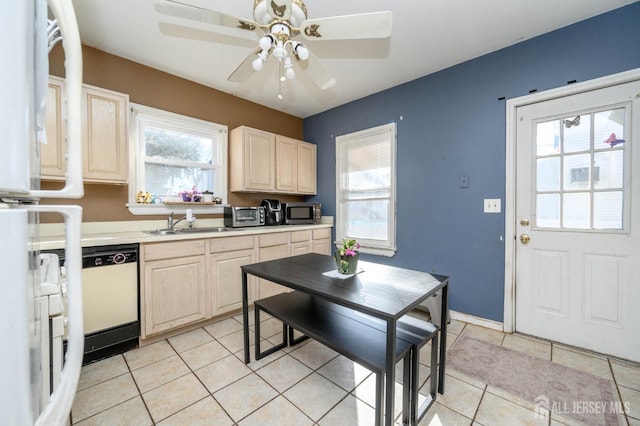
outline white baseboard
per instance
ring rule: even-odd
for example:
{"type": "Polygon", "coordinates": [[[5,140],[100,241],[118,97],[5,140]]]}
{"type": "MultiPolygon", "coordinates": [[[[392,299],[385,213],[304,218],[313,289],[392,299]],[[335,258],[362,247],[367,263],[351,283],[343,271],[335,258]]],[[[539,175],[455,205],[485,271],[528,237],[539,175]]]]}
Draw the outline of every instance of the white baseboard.
{"type": "Polygon", "coordinates": [[[479,326],[498,331],[503,332],[504,328],[502,322],[500,322],[471,315],[451,310],[450,315],[451,319],[462,321],[468,323],[479,326]]]}

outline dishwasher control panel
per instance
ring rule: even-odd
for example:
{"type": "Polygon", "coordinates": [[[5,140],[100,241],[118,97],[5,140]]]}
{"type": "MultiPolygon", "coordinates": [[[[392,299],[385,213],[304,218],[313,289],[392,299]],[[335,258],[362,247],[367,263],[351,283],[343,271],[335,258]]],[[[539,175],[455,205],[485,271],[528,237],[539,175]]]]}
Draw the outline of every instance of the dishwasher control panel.
{"type": "Polygon", "coordinates": [[[100,248],[87,248],[83,249],[83,269],[129,263],[133,263],[138,261],[138,252],[137,247],[133,247],[130,245],[123,245],[121,246],[107,246],[100,248]]]}

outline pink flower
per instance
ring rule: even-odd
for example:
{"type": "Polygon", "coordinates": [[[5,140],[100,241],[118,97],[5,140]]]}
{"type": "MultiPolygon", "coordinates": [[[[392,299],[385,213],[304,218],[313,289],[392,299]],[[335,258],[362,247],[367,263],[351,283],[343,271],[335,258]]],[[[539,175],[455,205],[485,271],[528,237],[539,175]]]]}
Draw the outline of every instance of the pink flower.
{"type": "Polygon", "coordinates": [[[355,256],[356,254],[356,252],[355,251],[351,249],[347,249],[345,252],[345,255],[348,256],[355,256]]]}

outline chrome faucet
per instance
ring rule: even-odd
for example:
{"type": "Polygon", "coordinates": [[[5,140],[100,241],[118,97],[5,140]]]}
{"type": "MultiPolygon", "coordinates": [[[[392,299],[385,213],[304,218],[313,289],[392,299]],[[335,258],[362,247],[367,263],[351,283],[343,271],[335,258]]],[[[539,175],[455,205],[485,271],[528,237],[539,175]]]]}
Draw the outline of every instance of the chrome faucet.
{"type": "MultiPolygon", "coordinates": [[[[174,212],[171,212],[168,217],[167,224],[167,229],[171,230],[173,231],[175,226],[182,221],[189,219],[187,218],[189,217],[185,216],[175,221],[174,220],[173,218],[174,212]]],[[[188,220],[188,224],[189,228],[193,228],[193,223],[195,220],[195,216],[192,216],[192,220],[188,220]]]]}

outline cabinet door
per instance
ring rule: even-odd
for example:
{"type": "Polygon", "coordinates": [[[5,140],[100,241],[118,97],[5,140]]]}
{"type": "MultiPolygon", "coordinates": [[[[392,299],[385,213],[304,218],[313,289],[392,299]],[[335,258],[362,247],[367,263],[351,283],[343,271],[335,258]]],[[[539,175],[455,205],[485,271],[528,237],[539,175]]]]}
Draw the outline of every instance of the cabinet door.
{"type": "MultiPolygon", "coordinates": [[[[289,244],[283,245],[279,245],[267,247],[261,247],[259,250],[259,262],[278,259],[288,257],[289,255],[289,244]]],[[[285,287],[263,279],[259,279],[259,282],[256,295],[256,299],[261,299],[285,292],[291,290],[285,287]]]]}
{"type": "Polygon", "coordinates": [[[47,110],[45,128],[47,140],[46,144],[41,145],[41,178],[46,179],[60,180],[64,179],[66,166],[65,159],[65,138],[63,93],[63,80],[61,79],[50,77],[49,82],[47,96],[47,110]]]}
{"type": "Polygon", "coordinates": [[[202,320],[210,317],[207,300],[205,256],[194,256],[148,262],[144,264],[143,292],[142,323],[142,338],[202,320]]]}
{"type": "Polygon", "coordinates": [[[128,156],[127,149],[127,118],[128,96],[111,91],[84,85],[83,90],[83,126],[82,135],[83,139],[84,175],[84,180],[97,182],[126,183],[128,178],[127,163],[128,156]]]}
{"type": "Polygon", "coordinates": [[[276,190],[279,192],[290,192],[295,193],[298,189],[298,164],[297,151],[298,141],[294,139],[282,136],[276,136],[276,190]]]}
{"type": "Polygon", "coordinates": [[[331,232],[331,228],[322,228],[320,229],[314,229],[312,235],[312,249],[313,253],[332,255],[331,232]]]}
{"type": "Polygon", "coordinates": [[[296,243],[291,245],[291,256],[293,256],[310,253],[312,250],[312,246],[311,242],[303,242],[301,243],[296,243]]]}
{"type": "MultiPolygon", "coordinates": [[[[254,249],[243,250],[216,254],[210,256],[210,278],[212,302],[212,315],[214,316],[238,309],[242,307],[242,279],[241,266],[256,262],[256,255],[254,249]]],[[[249,299],[252,300],[252,290],[255,285],[255,277],[249,275],[248,279],[249,299]]]]}
{"type": "Polygon", "coordinates": [[[317,154],[317,148],[315,144],[299,141],[297,147],[297,193],[314,195],[316,194],[317,180],[316,170],[317,154]]]}
{"type": "Polygon", "coordinates": [[[312,244],[312,252],[315,253],[320,254],[331,255],[331,244],[329,239],[325,239],[323,240],[314,240],[312,244]]]}
{"type": "Polygon", "coordinates": [[[244,175],[245,189],[250,190],[258,190],[273,191],[275,187],[275,135],[267,132],[247,128],[244,132],[244,175]]]}

